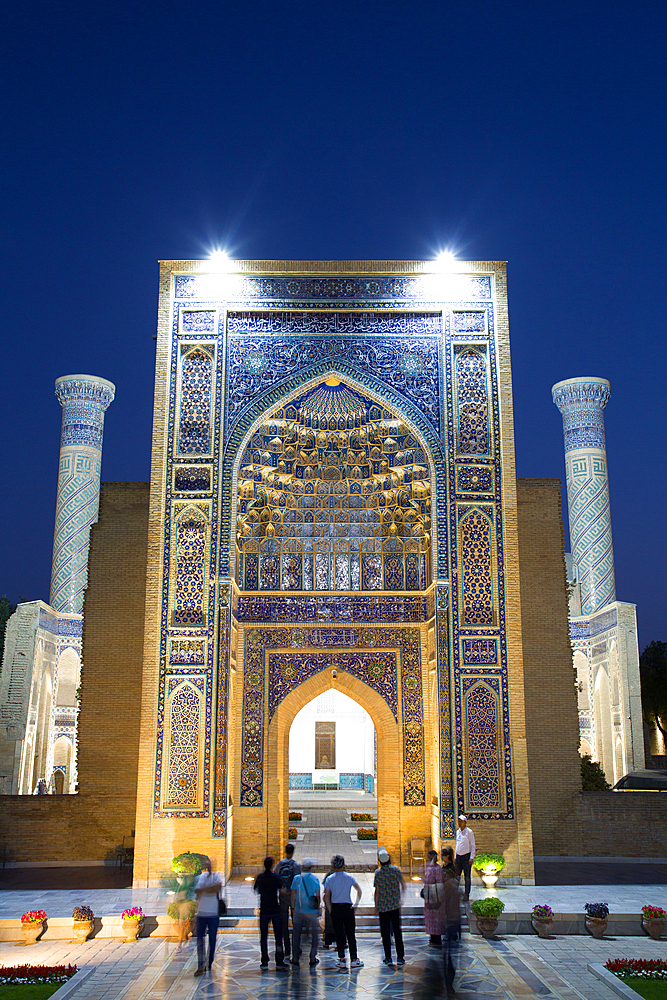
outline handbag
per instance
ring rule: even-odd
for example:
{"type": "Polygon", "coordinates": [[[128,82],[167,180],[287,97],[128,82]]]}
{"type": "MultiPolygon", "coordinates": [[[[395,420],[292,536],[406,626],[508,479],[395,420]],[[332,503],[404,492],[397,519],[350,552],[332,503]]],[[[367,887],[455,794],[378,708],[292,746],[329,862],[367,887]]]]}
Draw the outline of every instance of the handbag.
{"type": "Polygon", "coordinates": [[[436,910],[440,909],[444,897],[444,893],[441,894],[442,890],[442,883],[433,883],[423,887],[426,891],[424,896],[425,900],[425,907],[430,910],[436,910]]]}

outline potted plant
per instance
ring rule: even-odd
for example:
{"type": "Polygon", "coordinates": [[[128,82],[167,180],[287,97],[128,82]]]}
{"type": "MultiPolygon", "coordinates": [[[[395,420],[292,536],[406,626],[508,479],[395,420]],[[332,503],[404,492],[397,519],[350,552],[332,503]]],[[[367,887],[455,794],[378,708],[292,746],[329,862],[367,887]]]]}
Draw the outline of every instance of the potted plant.
{"type": "Polygon", "coordinates": [[[480,872],[483,881],[486,887],[490,888],[494,886],[497,880],[498,872],[504,868],[506,863],[504,857],[501,855],[490,853],[480,853],[475,856],[472,864],[475,869],[480,872]]]}
{"type": "Polygon", "coordinates": [[[587,903],[584,907],[586,913],[585,920],[586,927],[593,937],[601,940],[607,927],[607,920],[609,913],[609,906],[605,903],[587,903]]]}
{"type": "Polygon", "coordinates": [[[288,827],[288,836],[289,840],[297,840],[298,836],[298,832],[297,828],[290,827],[289,829],[288,827]]]}
{"type": "Polygon", "coordinates": [[[91,908],[87,906],[78,906],[73,909],[72,918],[73,916],[73,930],[76,942],[81,944],[87,940],[93,929],[94,914],[91,908]]]}
{"type": "Polygon", "coordinates": [[[180,948],[187,940],[192,933],[193,929],[192,924],[196,911],[197,904],[194,900],[184,899],[172,901],[169,905],[167,912],[175,924],[176,931],[178,936],[178,947],[180,948]]]}
{"type": "Polygon", "coordinates": [[[497,929],[498,923],[498,918],[505,908],[504,903],[496,897],[489,897],[472,902],[471,911],[475,915],[477,927],[481,935],[487,938],[493,937],[497,929]]]}
{"type": "Polygon", "coordinates": [[[659,940],[664,931],[665,918],[667,917],[667,912],[662,908],[650,905],[642,906],[642,927],[649,935],[654,940],[659,940]]]}
{"type": "Polygon", "coordinates": [[[377,840],[377,830],[370,828],[358,828],[356,832],[357,832],[357,840],[377,840]]]}
{"type": "Polygon", "coordinates": [[[301,821],[303,818],[303,813],[296,811],[290,811],[288,817],[289,821],[301,821]]]}
{"type": "Polygon", "coordinates": [[[191,876],[195,877],[201,874],[203,864],[209,862],[209,858],[205,855],[198,853],[189,851],[172,858],[172,871],[178,876],[191,876]]]}
{"type": "Polygon", "coordinates": [[[127,943],[136,942],[141,933],[144,923],[144,914],[141,907],[133,907],[123,911],[122,916],[123,929],[125,934],[125,939],[127,943]]]}
{"type": "Polygon", "coordinates": [[[35,910],[24,913],[21,917],[21,928],[24,939],[24,943],[26,946],[35,944],[43,929],[44,922],[47,918],[46,912],[42,910],[35,910]]]}
{"type": "Polygon", "coordinates": [[[531,924],[538,935],[542,938],[548,938],[550,934],[553,924],[553,912],[549,906],[545,904],[541,904],[533,907],[531,918],[531,924]]]}

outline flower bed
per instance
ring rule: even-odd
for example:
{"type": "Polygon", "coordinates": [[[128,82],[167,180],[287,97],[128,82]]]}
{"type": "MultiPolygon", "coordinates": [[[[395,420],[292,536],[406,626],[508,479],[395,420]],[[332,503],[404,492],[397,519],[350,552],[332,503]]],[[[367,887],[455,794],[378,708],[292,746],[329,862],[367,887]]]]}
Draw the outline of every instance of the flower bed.
{"type": "Polygon", "coordinates": [[[350,816],[350,820],[356,822],[365,822],[369,821],[376,822],[376,818],[369,813],[356,813],[352,812],[350,816]]]}
{"type": "Polygon", "coordinates": [[[77,965],[41,966],[33,966],[29,965],[6,967],[0,967],[0,984],[4,985],[34,983],[46,983],[61,984],[67,982],[77,971],[77,965]]]}
{"type": "Polygon", "coordinates": [[[290,811],[288,818],[291,821],[301,821],[303,817],[303,813],[295,811],[290,811]]]}
{"type": "Polygon", "coordinates": [[[357,832],[357,840],[373,840],[377,841],[377,830],[368,828],[358,828],[356,832],[357,832]]]}
{"type": "Polygon", "coordinates": [[[619,977],[631,977],[643,979],[667,979],[667,961],[660,959],[624,959],[610,959],[605,964],[605,968],[619,977]]]}
{"type": "Polygon", "coordinates": [[[296,840],[298,836],[298,830],[295,828],[289,828],[288,830],[288,834],[289,840],[296,840]]]}

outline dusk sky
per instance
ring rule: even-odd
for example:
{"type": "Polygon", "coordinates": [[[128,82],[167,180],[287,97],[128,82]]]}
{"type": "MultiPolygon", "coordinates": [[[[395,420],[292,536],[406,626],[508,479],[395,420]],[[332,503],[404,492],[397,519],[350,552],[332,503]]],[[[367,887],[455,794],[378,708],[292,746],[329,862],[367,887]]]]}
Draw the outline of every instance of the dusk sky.
{"type": "Polygon", "coordinates": [[[48,601],[61,413],[52,385],[61,374],[87,373],[113,380],[117,394],[106,415],[102,480],[133,481],[149,479],[159,259],[201,258],[219,246],[235,257],[270,259],[423,259],[449,247],[460,259],[507,260],[518,476],[564,478],[562,422],[551,398],[551,384],[572,376],[599,375],[612,382],[606,424],[618,600],[637,603],[641,649],[652,639],[667,640],[664,591],[666,532],[664,266],[665,214],[667,6],[662,2],[506,3],[282,2],[160,4],[12,4],[3,10],[2,246],[4,286],[1,416],[5,445],[0,501],[3,530],[0,595],[48,601]]]}

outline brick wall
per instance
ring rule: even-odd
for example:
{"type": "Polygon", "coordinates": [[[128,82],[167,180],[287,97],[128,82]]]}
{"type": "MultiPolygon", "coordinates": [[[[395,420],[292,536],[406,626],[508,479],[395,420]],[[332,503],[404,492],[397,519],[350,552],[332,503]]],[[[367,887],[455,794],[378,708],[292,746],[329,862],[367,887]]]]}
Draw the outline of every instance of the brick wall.
{"type": "Polygon", "coordinates": [[[598,791],[594,792],[581,792],[578,797],[576,815],[583,856],[599,857],[667,857],[667,792],[626,792],[598,791]]]}
{"type": "Polygon", "coordinates": [[[534,851],[535,855],[583,854],[577,812],[581,783],[580,774],[578,718],[571,649],[568,632],[568,616],[563,548],[563,527],[561,515],[561,482],[555,479],[517,480],[520,577],[527,743],[534,851]]]}
{"type": "Polygon", "coordinates": [[[78,738],[78,766],[80,794],[69,796],[0,796],[0,849],[5,845],[8,861],[50,861],[101,860],[113,857],[115,849],[135,827],[135,820],[141,698],[149,484],[145,483],[105,483],[101,488],[99,520],[91,530],[88,582],[84,605],[83,660],[78,738]]]}

